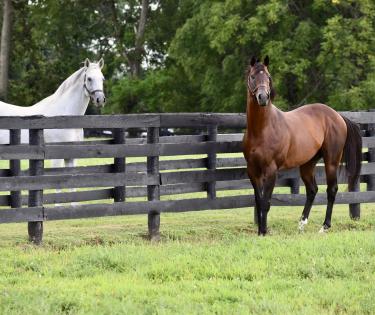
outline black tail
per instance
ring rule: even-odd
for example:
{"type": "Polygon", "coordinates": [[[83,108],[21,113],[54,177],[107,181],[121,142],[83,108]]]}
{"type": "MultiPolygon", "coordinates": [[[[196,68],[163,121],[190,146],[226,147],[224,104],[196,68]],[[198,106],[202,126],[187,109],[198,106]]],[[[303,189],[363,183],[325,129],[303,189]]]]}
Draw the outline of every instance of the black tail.
{"type": "Polygon", "coordinates": [[[345,144],[343,151],[343,156],[342,160],[345,164],[345,168],[348,176],[348,183],[349,191],[353,190],[359,178],[361,170],[362,152],[362,140],[360,128],[353,122],[347,118],[342,116],[347,126],[347,136],[345,144]]]}

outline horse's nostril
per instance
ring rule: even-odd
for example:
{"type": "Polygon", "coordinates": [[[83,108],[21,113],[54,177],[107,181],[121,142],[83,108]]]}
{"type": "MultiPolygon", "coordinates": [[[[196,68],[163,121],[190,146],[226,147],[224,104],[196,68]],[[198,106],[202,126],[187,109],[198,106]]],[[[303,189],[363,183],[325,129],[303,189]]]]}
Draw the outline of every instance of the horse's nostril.
{"type": "Polygon", "coordinates": [[[99,103],[99,98],[96,99],[97,103],[99,103]]]}

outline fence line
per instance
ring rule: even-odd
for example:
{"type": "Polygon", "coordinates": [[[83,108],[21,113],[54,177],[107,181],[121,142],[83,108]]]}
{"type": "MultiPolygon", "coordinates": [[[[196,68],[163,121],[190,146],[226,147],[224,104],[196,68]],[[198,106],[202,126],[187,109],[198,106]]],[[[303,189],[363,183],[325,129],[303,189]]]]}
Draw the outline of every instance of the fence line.
{"type": "MultiPolygon", "coordinates": [[[[0,117],[0,129],[9,129],[9,145],[0,145],[0,159],[10,159],[9,169],[0,169],[0,191],[10,191],[8,195],[0,195],[0,223],[19,222],[29,222],[29,235],[31,242],[40,243],[42,239],[44,221],[114,215],[137,214],[141,213],[148,214],[150,235],[152,239],[159,239],[160,213],[165,212],[195,211],[214,209],[227,209],[254,206],[254,199],[246,171],[246,163],[241,154],[233,156],[242,150],[242,133],[237,133],[246,126],[245,114],[190,114],[155,114],[135,115],[48,117],[37,116],[25,117],[0,117]],[[43,143],[43,129],[57,129],[80,128],[107,128],[112,130],[113,139],[84,141],[71,143],[43,143]],[[43,161],[56,158],[103,158],[112,160],[99,160],[96,165],[58,168],[46,168],[43,161]],[[160,128],[183,128],[194,131],[198,129],[205,130],[204,134],[194,134],[163,137],[159,135],[160,128]],[[139,127],[147,128],[147,138],[129,139],[125,137],[126,129],[139,127]],[[49,192],[48,189],[78,188],[82,190],[71,192],[49,192]],[[21,143],[21,133],[29,131],[30,143],[21,143]],[[29,170],[22,170],[20,160],[30,160],[29,170]],[[220,197],[222,191],[230,192],[232,196],[220,197]],[[185,197],[185,193],[198,193],[192,198],[185,197]],[[143,201],[133,201],[133,197],[144,197],[143,201]],[[238,190],[248,189],[248,196],[238,190]],[[133,157],[140,157],[144,159],[134,161],[133,157]],[[69,202],[79,202],[70,206],[69,202]],[[238,132],[233,134],[233,127],[238,132]],[[89,201],[97,203],[84,204],[89,201]],[[66,205],[54,206],[62,203],[66,205]]],[[[360,203],[375,202],[375,112],[342,112],[345,116],[360,124],[364,136],[363,143],[368,152],[364,152],[360,182],[367,184],[366,191],[360,191],[359,185],[354,192],[339,192],[336,199],[337,204],[349,204],[350,214],[353,218],[360,218],[360,203]]],[[[306,195],[298,193],[302,183],[297,169],[280,172],[276,186],[282,189],[274,193],[271,204],[281,206],[303,206],[306,195]],[[287,194],[283,187],[287,187],[291,194],[287,194]]],[[[323,165],[317,165],[316,180],[319,185],[325,185],[325,174],[323,165]]],[[[326,194],[317,194],[314,204],[326,204],[326,194]]],[[[344,174],[339,174],[338,183],[347,183],[344,174]]]]}

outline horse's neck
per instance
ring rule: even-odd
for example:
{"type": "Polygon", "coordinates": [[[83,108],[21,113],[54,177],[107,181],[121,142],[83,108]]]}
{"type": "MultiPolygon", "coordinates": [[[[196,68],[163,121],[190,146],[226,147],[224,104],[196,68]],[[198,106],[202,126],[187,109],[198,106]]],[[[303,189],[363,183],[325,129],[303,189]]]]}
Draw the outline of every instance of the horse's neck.
{"type": "Polygon", "coordinates": [[[257,136],[263,134],[264,130],[271,126],[274,122],[275,115],[277,115],[275,107],[271,103],[264,106],[260,106],[257,102],[254,97],[249,95],[247,103],[247,129],[249,133],[253,136],[257,136]]]}
{"type": "Polygon", "coordinates": [[[76,83],[61,93],[57,93],[57,92],[38,103],[33,106],[38,113],[48,116],[67,115],[84,115],[89,103],[89,99],[84,92],[83,83],[79,79],[76,83]]]}

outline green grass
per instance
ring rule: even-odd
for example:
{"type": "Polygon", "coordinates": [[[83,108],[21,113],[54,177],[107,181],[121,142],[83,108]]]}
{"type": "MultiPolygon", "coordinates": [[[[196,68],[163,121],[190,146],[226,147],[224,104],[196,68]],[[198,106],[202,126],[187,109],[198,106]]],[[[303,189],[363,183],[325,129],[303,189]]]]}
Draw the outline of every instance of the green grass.
{"type": "Polygon", "coordinates": [[[44,244],[40,247],[31,246],[26,239],[27,231],[26,224],[0,225],[0,314],[373,314],[375,307],[375,259],[375,236],[373,230],[375,223],[375,210],[373,205],[362,205],[362,220],[355,222],[349,219],[347,206],[335,206],[332,230],[326,235],[317,234],[325,215],[323,207],[314,207],[305,234],[297,233],[297,222],[301,209],[283,207],[271,209],[269,220],[271,235],[266,237],[258,237],[252,222],[252,213],[250,209],[244,209],[173,214],[161,214],[161,240],[159,244],[151,243],[146,239],[147,219],[146,215],[50,222],[45,223],[44,244]]]}
{"type": "MultiPolygon", "coordinates": [[[[39,248],[27,242],[27,223],[0,225],[0,314],[373,314],[375,309],[375,233],[375,205],[362,205],[362,216],[360,221],[349,220],[348,206],[335,206],[331,231],[324,236],[317,233],[324,219],[325,209],[321,206],[314,207],[304,234],[296,230],[302,207],[272,207],[269,217],[270,236],[258,237],[252,219],[252,209],[242,209],[161,214],[161,243],[150,243],[147,239],[147,215],[45,222],[44,243],[39,248]]],[[[79,166],[113,163],[113,159],[78,159],[79,166]]],[[[205,197],[205,193],[193,193],[176,196],[162,197],[164,199],[205,197]]],[[[218,192],[219,196],[249,194],[251,190],[218,192]]],[[[275,193],[289,193],[289,188],[276,188],[275,193]]],[[[141,162],[143,158],[131,158],[130,162],[141,162]]],[[[7,168],[6,162],[0,162],[0,167],[7,168]]],[[[346,189],[345,185],[340,185],[341,192],[346,189]]],[[[325,186],[319,186],[321,192],[325,191],[325,186]]]]}

